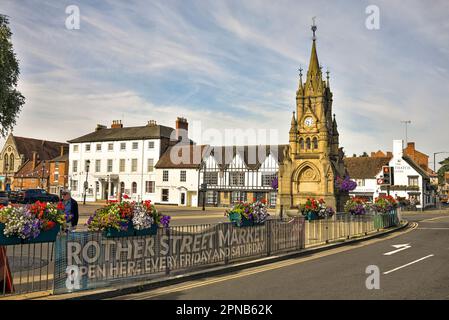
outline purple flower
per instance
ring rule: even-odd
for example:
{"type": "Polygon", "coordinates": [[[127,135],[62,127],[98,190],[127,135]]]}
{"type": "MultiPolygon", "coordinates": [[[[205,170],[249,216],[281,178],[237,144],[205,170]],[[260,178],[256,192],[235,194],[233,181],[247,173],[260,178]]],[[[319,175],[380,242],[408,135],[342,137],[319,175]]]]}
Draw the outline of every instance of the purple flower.
{"type": "Polygon", "coordinates": [[[166,228],[170,227],[169,226],[170,221],[171,217],[169,216],[163,216],[160,221],[162,225],[166,228]]]}
{"type": "Polygon", "coordinates": [[[271,185],[272,189],[277,190],[278,188],[278,179],[276,176],[272,181],[271,185]]]}

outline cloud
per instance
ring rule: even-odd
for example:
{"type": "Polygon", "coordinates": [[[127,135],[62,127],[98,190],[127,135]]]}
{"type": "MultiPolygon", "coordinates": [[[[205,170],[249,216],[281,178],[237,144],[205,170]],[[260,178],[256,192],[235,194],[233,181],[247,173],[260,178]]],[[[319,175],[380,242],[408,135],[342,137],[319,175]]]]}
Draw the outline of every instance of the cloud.
{"type": "Polygon", "coordinates": [[[445,0],[436,0],[429,4],[414,0],[407,1],[407,6],[394,1],[377,1],[381,15],[381,29],[373,32],[365,28],[365,9],[370,1],[326,1],[304,2],[284,0],[275,2],[258,0],[238,1],[175,1],[44,1],[40,2],[3,0],[2,11],[10,16],[14,47],[20,60],[21,72],[19,87],[27,99],[14,133],[26,136],[64,141],[91,132],[97,123],[109,124],[113,119],[124,119],[125,125],[141,125],[151,118],[172,127],[176,116],[186,116],[191,122],[200,121],[204,129],[251,128],[277,129],[280,143],[287,143],[291,113],[295,108],[295,94],[298,84],[297,68],[307,68],[311,43],[310,18],[317,15],[318,31],[318,52],[320,63],[331,71],[331,87],[334,93],[334,111],[339,122],[340,140],[348,154],[391,148],[391,141],[405,136],[401,120],[412,120],[409,133],[419,149],[429,154],[445,145],[444,134],[434,135],[438,131],[443,132],[446,125],[449,59],[449,24],[446,19],[449,7],[445,0]],[[67,30],[64,26],[66,5],[77,4],[81,12],[81,30],[67,30]]]}

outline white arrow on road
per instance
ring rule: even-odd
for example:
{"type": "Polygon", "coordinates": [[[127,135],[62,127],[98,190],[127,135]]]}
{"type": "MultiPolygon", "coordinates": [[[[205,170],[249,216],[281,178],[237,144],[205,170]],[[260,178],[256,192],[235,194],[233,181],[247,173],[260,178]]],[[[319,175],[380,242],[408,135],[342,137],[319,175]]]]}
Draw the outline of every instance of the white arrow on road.
{"type": "Polygon", "coordinates": [[[389,256],[401,251],[405,250],[409,248],[411,248],[410,244],[399,244],[397,245],[391,245],[398,250],[391,251],[383,254],[389,256]]]}

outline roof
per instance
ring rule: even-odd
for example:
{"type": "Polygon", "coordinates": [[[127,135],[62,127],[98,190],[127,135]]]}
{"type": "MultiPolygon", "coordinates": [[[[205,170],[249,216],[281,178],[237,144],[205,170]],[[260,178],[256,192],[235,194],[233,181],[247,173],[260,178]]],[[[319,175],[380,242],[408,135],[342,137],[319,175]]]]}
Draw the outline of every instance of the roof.
{"type": "Polygon", "coordinates": [[[68,161],[69,157],[68,153],[66,153],[61,156],[59,156],[50,160],[52,162],[59,162],[68,161]]]}
{"type": "Polygon", "coordinates": [[[13,136],[16,147],[19,154],[23,154],[26,160],[29,160],[33,158],[33,151],[37,152],[40,160],[47,160],[52,159],[60,155],[61,150],[60,149],[61,145],[68,149],[68,144],[59,142],[49,141],[23,137],[13,136]]]}
{"type": "Polygon", "coordinates": [[[174,129],[169,127],[158,125],[149,125],[145,126],[134,127],[114,128],[106,128],[100,129],[83,136],[67,141],[70,143],[79,143],[90,142],[109,141],[132,140],[153,139],[170,138],[172,133],[174,129]]]}
{"type": "Polygon", "coordinates": [[[209,146],[205,145],[198,145],[185,144],[181,145],[177,145],[169,147],[163,154],[155,166],[157,168],[185,168],[198,169],[202,162],[203,157],[206,151],[209,146]]]}
{"type": "Polygon", "coordinates": [[[383,166],[389,165],[389,161],[391,160],[391,157],[351,157],[343,159],[349,175],[352,179],[374,179],[379,172],[381,171],[383,166]]]}
{"type": "Polygon", "coordinates": [[[34,169],[32,168],[33,164],[33,160],[28,160],[25,164],[21,166],[14,176],[16,178],[44,178],[42,179],[48,178],[49,174],[49,166],[48,161],[36,161],[36,166],[34,169]]]}
{"type": "Polygon", "coordinates": [[[216,159],[218,166],[222,169],[226,169],[230,164],[236,155],[239,154],[248,168],[253,170],[257,170],[265,160],[270,153],[277,159],[278,163],[283,162],[284,150],[290,145],[270,145],[248,146],[235,146],[183,145],[176,145],[169,148],[161,157],[155,167],[158,168],[199,168],[204,158],[211,155],[216,159]],[[185,152],[190,153],[187,156],[185,152]]]}
{"type": "Polygon", "coordinates": [[[429,175],[427,171],[425,170],[419,165],[411,158],[409,156],[403,155],[403,160],[404,160],[415,170],[422,176],[426,178],[429,178],[429,175]]]}
{"type": "Polygon", "coordinates": [[[283,162],[284,152],[290,145],[259,145],[257,146],[253,145],[251,146],[220,146],[210,147],[206,155],[213,155],[217,162],[217,165],[222,169],[226,169],[231,163],[236,155],[239,154],[248,168],[256,171],[271,153],[279,163],[283,162]]]}

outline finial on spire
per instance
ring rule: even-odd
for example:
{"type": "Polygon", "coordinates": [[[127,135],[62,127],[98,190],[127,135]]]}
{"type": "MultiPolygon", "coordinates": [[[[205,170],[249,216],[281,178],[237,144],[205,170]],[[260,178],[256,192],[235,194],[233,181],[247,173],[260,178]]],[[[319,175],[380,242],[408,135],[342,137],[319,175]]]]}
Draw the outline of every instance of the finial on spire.
{"type": "Polygon", "coordinates": [[[326,73],[327,77],[326,75],[327,81],[327,85],[329,88],[329,73],[330,75],[329,69],[327,69],[326,73]]]}
{"type": "Polygon", "coordinates": [[[311,29],[313,33],[313,41],[317,40],[316,39],[316,34],[315,34],[317,29],[317,25],[316,27],[315,21],[316,17],[313,17],[312,19],[313,23],[311,27],[311,29]]]}
{"type": "Polygon", "coordinates": [[[302,74],[303,76],[302,72],[303,70],[301,65],[299,69],[298,69],[301,82],[302,84],[302,74]]]}

